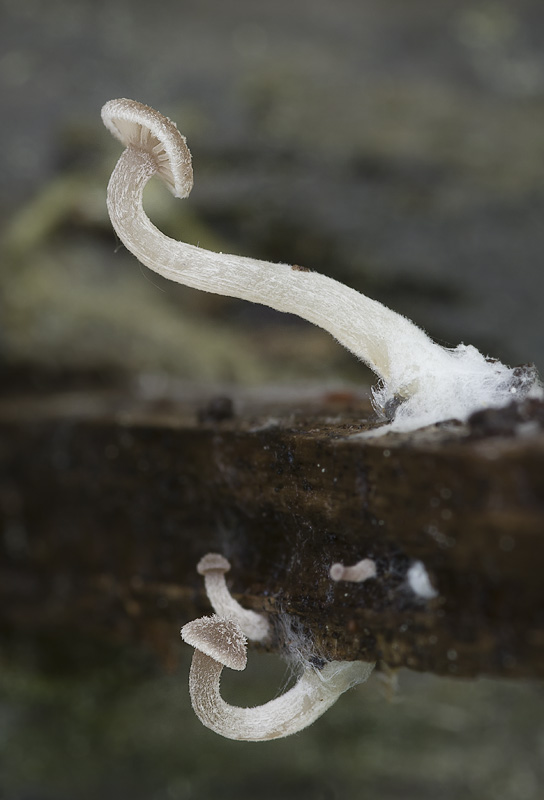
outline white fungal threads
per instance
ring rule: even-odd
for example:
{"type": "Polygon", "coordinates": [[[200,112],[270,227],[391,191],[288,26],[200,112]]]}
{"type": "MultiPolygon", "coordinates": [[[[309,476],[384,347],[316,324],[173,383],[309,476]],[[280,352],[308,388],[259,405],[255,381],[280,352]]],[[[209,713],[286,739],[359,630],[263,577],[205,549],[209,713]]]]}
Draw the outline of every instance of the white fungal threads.
{"type": "Polygon", "coordinates": [[[309,666],[292,689],[263,705],[250,708],[236,707],[225,702],[220,695],[220,678],[224,666],[243,671],[247,661],[245,636],[236,622],[215,616],[197,619],[184,626],[181,631],[182,639],[195,648],[190,671],[189,684],[192,706],[197,716],[206,727],[229,739],[251,741],[265,741],[284,737],[303,730],[321,716],[338,698],[341,694],[354,686],[367,680],[375,664],[360,661],[348,662],[328,662],[321,671],[309,666]]]}
{"type": "Polygon", "coordinates": [[[424,565],[421,561],[415,561],[410,567],[407,572],[407,581],[410,588],[417,596],[423,599],[432,599],[438,596],[438,593],[432,585],[429,578],[427,571],[424,565]]]}
{"type": "Polygon", "coordinates": [[[244,609],[231,595],[225,582],[225,573],[229,571],[231,566],[228,560],[219,554],[209,553],[201,559],[197,566],[198,573],[204,576],[206,592],[211,605],[218,616],[234,620],[239,626],[246,637],[251,640],[258,641],[264,640],[270,634],[270,627],[267,620],[263,615],[248,609],[244,609]]]}
{"type": "Polygon", "coordinates": [[[346,567],[340,563],[336,563],[332,565],[329,571],[330,578],[334,581],[363,582],[371,578],[376,577],[377,571],[375,562],[371,559],[367,558],[362,560],[350,567],[346,567]]]}
{"type": "Polygon", "coordinates": [[[159,175],[176,197],[187,197],[193,185],[191,158],[186,142],[174,123],[154,110],[135,101],[121,99],[108,102],[102,109],[102,118],[109,131],[126,146],[109,182],[107,204],[112,223],[121,241],[146,266],[167,278],[201,290],[245,299],[298,315],[330,332],[342,344],[368,365],[380,377],[380,384],[373,394],[376,406],[381,409],[397,407],[394,421],[387,429],[408,430],[450,418],[466,419],[473,411],[484,407],[505,405],[515,397],[544,396],[536,373],[515,371],[497,361],[489,361],[471,345],[447,349],[436,344],[411,321],[360,293],[324,275],[291,267],[238,256],[214,253],[168,238],[154,226],[143,211],[142,198],[145,185],[154,174],[159,175]]]}

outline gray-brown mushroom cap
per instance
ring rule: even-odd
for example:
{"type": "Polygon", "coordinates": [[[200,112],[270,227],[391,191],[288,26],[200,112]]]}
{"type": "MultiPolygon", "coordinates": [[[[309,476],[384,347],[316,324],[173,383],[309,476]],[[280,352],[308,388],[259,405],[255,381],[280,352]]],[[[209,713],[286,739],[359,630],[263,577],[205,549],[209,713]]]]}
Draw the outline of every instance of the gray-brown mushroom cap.
{"type": "Polygon", "coordinates": [[[197,563],[197,572],[201,575],[205,576],[209,572],[215,570],[225,573],[231,569],[231,564],[226,558],[219,554],[215,553],[208,553],[197,563]]]}
{"type": "Polygon", "coordinates": [[[181,630],[182,639],[191,646],[207,655],[219,663],[232,669],[240,671],[245,669],[247,662],[247,640],[238,624],[232,620],[213,615],[209,617],[203,617],[187,623],[181,630]]]}
{"type": "Polygon", "coordinates": [[[155,110],[139,102],[123,98],[109,101],[103,107],[101,113],[104,124],[114,137],[127,147],[133,147],[148,153],[155,161],[157,172],[175,196],[180,198],[187,197],[193,187],[193,178],[191,156],[184,137],[179,131],[175,123],[155,110]]]}

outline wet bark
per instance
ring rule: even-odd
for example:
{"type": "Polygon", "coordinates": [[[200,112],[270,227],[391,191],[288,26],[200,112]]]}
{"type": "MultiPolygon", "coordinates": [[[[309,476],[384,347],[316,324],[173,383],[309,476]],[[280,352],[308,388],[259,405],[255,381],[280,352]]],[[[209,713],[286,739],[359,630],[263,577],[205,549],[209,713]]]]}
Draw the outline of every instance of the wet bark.
{"type": "Polygon", "coordinates": [[[128,390],[78,389],[77,381],[70,391],[12,393],[0,402],[0,630],[27,635],[46,632],[65,637],[74,633],[123,642],[147,642],[166,655],[177,645],[179,627],[191,618],[211,612],[194,566],[204,553],[218,550],[232,562],[229,585],[242,604],[269,614],[277,632],[269,649],[287,650],[285,630],[309,640],[315,653],[326,658],[375,660],[439,674],[543,677],[544,661],[544,407],[538,403],[480,413],[467,425],[449,424],[412,434],[368,439],[357,435],[376,422],[367,399],[352,393],[238,393],[227,396],[182,388],[146,399],[128,390]],[[353,563],[365,557],[376,559],[378,576],[362,584],[330,581],[329,568],[333,562],[353,563]],[[423,562],[437,597],[419,597],[409,585],[407,570],[416,561],[423,562]]]}

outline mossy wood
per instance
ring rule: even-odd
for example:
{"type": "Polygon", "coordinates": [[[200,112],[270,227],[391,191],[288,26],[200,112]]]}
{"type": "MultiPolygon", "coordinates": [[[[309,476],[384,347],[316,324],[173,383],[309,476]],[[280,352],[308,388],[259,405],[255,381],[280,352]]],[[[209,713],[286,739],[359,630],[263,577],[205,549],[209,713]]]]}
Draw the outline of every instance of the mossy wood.
{"type": "MultiPolygon", "coordinates": [[[[86,635],[149,643],[165,654],[176,651],[181,624],[210,611],[195,564],[209,550],[225,554],[233,565],[228,577],[234,595],[247,607],[266,611],[278,625],[286,613],[325,659],[361,659],[443,674],[542,677],[544,673],[544,406],[533,400],[514,410],[480,412],[465,426],[446,425],[421,432],[367,439],[359,436],[373,416],[367,401],[350,393],[253,397],[212,398],[212,393],[179,392],[144,402],[125,392],[88,391],[5,397],[0,404],[0,504],[3,526],[0,569],[0,625],[4,631],[86,635]],[[333,562],[353,563],[366,556],[377,560],[378,576],[362,584],[330,581],[329,568],[333,562]],[[416,596],[407,582],[407,569],[416,559],[423,562],[438,597],[428,600],[416,596]]],[[[281,650],[280,636],[269,647],[281,650]]]]}

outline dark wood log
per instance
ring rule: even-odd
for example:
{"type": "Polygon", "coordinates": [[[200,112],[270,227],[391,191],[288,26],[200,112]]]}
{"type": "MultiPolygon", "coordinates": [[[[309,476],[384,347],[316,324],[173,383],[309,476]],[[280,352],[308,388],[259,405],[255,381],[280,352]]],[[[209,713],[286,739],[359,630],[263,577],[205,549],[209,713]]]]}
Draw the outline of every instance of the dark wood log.
{"type": "Polygon", "coordinates": [[[538,402],[477,414],[468,425],[447,424],[412,434],[369,439],[359,436],[373,418],[368,401],[351,393],[302,395],[238,394],[222,399],[202,392],[180,391],[147,401],[124,392],[95,391],[5,397],[0,404],[0,504],[3,528],[0,555],[0,626],[3,631],[81,633],[127,641],[146,641],[167,654],[185,621],[211,611],[194,565],[206,551],[220,551],[231,560],[230,585],[244,605],[269,612],[278,632],[269,649],[285,650],[285,627],[310,641],[315,652],[327,658],[373,660],[442,674],[544,677],[544,406],[538,402]],[[378,577],[361,584],[331,582],[328,572],[332,562],[353,563],[368,555],[377,561],[378,577]],[[407,570],[416,559],[423,562],[438,595],[431,600],[416,596],[407,582],[407,570]]]}

